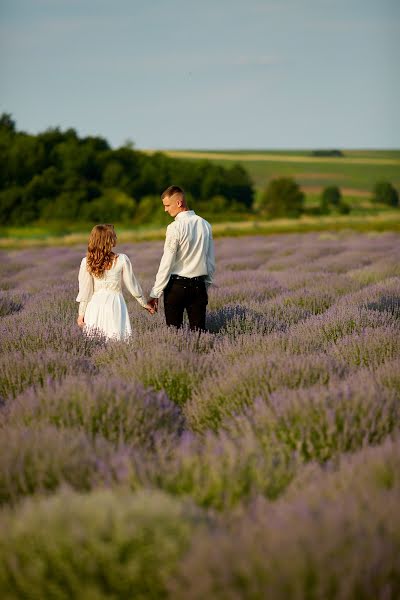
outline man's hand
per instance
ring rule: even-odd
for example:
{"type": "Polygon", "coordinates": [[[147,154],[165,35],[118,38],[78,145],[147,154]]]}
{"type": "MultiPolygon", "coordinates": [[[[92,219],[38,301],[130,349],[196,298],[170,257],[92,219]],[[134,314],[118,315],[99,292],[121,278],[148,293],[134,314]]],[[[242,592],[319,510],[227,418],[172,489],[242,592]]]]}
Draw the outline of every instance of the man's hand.
{"type": "Polygon", "coordinates": [[[148,300],[148,305],[149,305],[153,308],[154,312],[157,312],[158,310],[158,298],[154,298],[150,297],[148,300]]]}
{"type": "Polygon", "coordinates": [[[153,306],[148,303],[144,308],[152,315],[154,315],[156,311],[153,306]]]}
{"type": "Polygon", "coordinates": [[[80,328],[83,328],[84,324],[84,319],[83,315],[78,315],[77,322],[77,323],[80,328]]]}

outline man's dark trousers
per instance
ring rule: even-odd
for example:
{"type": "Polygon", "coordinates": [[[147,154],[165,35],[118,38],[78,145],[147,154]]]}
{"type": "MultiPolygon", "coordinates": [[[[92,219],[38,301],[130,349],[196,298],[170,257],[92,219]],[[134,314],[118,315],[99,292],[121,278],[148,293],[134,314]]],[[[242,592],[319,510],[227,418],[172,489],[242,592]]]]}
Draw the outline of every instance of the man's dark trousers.
{"type": "Polygon", "coordinates": [[[204,276],[189,278],[172,275],[164,291],[164,307],[167,326],[181,327],[183,323],[183,313],[186,308],[191,330],[201,330],[205,331],[205,325],[206,309],[208,302],[208,296],[204,276]]]}

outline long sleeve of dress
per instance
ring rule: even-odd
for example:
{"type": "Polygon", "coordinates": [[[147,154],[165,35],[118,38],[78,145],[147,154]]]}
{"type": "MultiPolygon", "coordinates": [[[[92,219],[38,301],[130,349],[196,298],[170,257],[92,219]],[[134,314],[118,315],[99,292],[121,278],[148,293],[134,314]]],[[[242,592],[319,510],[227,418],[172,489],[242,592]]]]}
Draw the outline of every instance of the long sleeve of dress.
{"type": "Polygon", "coordinates": [[[207,265],[207,275],[205,281],[207,288],[212,284],[215,271],[215,262],[214,243],[211,231],[210,232],[209,244],[208,248],[206,261],[207,265]]]}
{"type": "Polygon", "coordinates": [[[169,280],[173,268],[178,247],[179,241],[175,227],[175,222],[174,224],[169,225],[167,229],[163,255],[161,259],[155,282],[150,294],[151,297],[156,298],[160,297],[169,280]]]}
{"type": "Polygon", "coordinates": [[[130,259],[124,254],[124,259],[122,271],[122,276],[124,284],[133,297],[138,301],[144,308],[147,304],[145,297],[144,297],[142,289],[133,272],[133,271],[130,259]]]}
{"type": "Polygon", "coordinates": [[[86,265],[86,257],[84,257],[81,262],[78,278],[79,286],[79,292],[76,301],[79,302],[79,315],[83,316],[85,313],[86,307],[92,296],[94,291],[93,278],[87,270],[86,265]]]}

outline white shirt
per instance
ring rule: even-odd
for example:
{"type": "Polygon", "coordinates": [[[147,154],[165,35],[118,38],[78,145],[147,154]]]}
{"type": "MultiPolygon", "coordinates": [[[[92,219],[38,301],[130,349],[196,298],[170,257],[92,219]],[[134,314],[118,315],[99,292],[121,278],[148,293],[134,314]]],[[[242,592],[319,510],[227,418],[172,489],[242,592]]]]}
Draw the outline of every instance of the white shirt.
{"type": "Polygon", "coordinates": [[[212,283],[215,270],[215,264],[214,247],[211,226],[207,221],[195,214],[193,210],[179,212],[173,221],[167,228],[164,250],[154,285],[149,296],[156,298],[160,297],[172,274],[188,277],[206,276],[205,282],[207,287],[212,283]]]}

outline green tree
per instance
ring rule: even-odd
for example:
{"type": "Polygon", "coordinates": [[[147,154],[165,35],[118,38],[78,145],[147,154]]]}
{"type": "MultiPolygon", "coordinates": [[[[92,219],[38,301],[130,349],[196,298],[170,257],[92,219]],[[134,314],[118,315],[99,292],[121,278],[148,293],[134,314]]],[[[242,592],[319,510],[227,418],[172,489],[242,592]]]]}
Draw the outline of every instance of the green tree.
{"type": "Polygon", "coordinates": [[[374,187],[374,193],[373,198],[374,202],[379,203],[385,204],[389,206],[395,207],[399,207],[399,195],[397,190],[390,182],[384,181],[375,183],[377,184],[374,187]]]}
{"type": "Polygon", "coordinates": [[[153,195],[151,196],[147,196],[141,199],[138,205],[135,217],[135,223],[137,224],[150,223],[160,225],[164,225],[170,223],[171,219],[165,212],[161,201],[159,195],[153,195]]]}
{"type": "Polygon", "coordinates": [[[329,186],[324,188],[321,195],[320,210],[323,215],[329,213],[332,208],[340,211],[340,207],[342,202],[342,197],[341,192],[338,186],[329,186]]]}
{"type": "Polygon", "coordinates": [[[223,195],[244,205],[246,208],[251,209],[253,204],[253,199],[254,193],[251,179],[249,175],[242,165],[236,163],[231,169],[227,170],[226,175],[228,187],[223,195]]]}
{"type": "Polygon", "coordinates": [[[22,224],[24,216],[20,214],[20,209],[22,204],[23,194],[23,187],[19,186],[11,186],[6,189],[0,191],[0,222],[4,224],[22,224]]]}
{"type": "Polygon", "coordinates": [[[248,174],[241,165],[235,165],[230,169],[214,164],[210,161],[194,161],[171,158],[160,152],[151,155],[135,150],[132,144],[128,143],[113,151],[104,138],[92,136],[81,138],[73,128],[63,131],[58,128],[51,128],[35,136],[17,131],[14,122],[9,114],[4,113],[0,118],[0,192],[2,189],[0,212],[5,219],[16,224],[30,222],[38,218],[75,220],[81,218],[98,220],[126,218],[132,218],[136,209],[134,198],[142,199],[138,207],[137,222],[166,223],[159,197],[162,190],[172,183],[183,186],[195,207],[203,203],[220,213],[225,205],[229,211],[251,209],[253,194],[252,183],[248,174]]]}
{"type": "Polygon", "coordinates": [[[12,118],[12,115],[8,113],[2,113],[0,116],[0,131],[4,131],[8,133],[15,133],[16,128],[15,126],[15,122],[12,118]]]}
{"type": "Polygon", "coordinates": [[[207,201],[216,196],[223,196],[227,189],[227,184],[225,176],[224,169],[221,167],[216,166],[216,168],[208,170],[201,183],[201,189],[200,196],[202,200],[207,201]]]}
{"type": "Polygon", "coordinates": [[[104,222],[108,221],[120,222],[132,220],[135,214],[136,204],[135,200],[123,192],[117,189],[106,189],[104,194],[91,202],[85,204],[82,208],[81,214],[84,219],[91,221],[104,222]]]}
{"type": "Polygon", "coordinates": [[[219,214],[217,213],[229,212],[231,209],[231,203],[225,197],[220,195],[217,195],[212,197],[207,201],[206,206],[208,212],[219,214]]]}
{"type": "Polygon", "coordinates": [[[7,177],[9,183],[16,185],[26,185],[35,175],[40,173],[45,167],[45,154],[44,147],[40,140],[34,136],[23,134],[18,134],[14,136],[8,152],[6,164],[8,172],[7,177]]]}
{"type": "Polygon", "coordinates": [[[302,212],[304,204],[304,195],[296,181],[291,178],[284,177],[272,180],[267,186],[260,199],[258,207],[259,211],[273,218],[286,217],[298,217],[302,212]]]}
{"type": "Polygon", "coordinates": [[[120,187],[124,176],[124,170],[122,166],[119,162],[115,161],[109,161],[106,165],[103,171],[102,176],[102,182],[104,186],[108,188],[120,187]]]}

